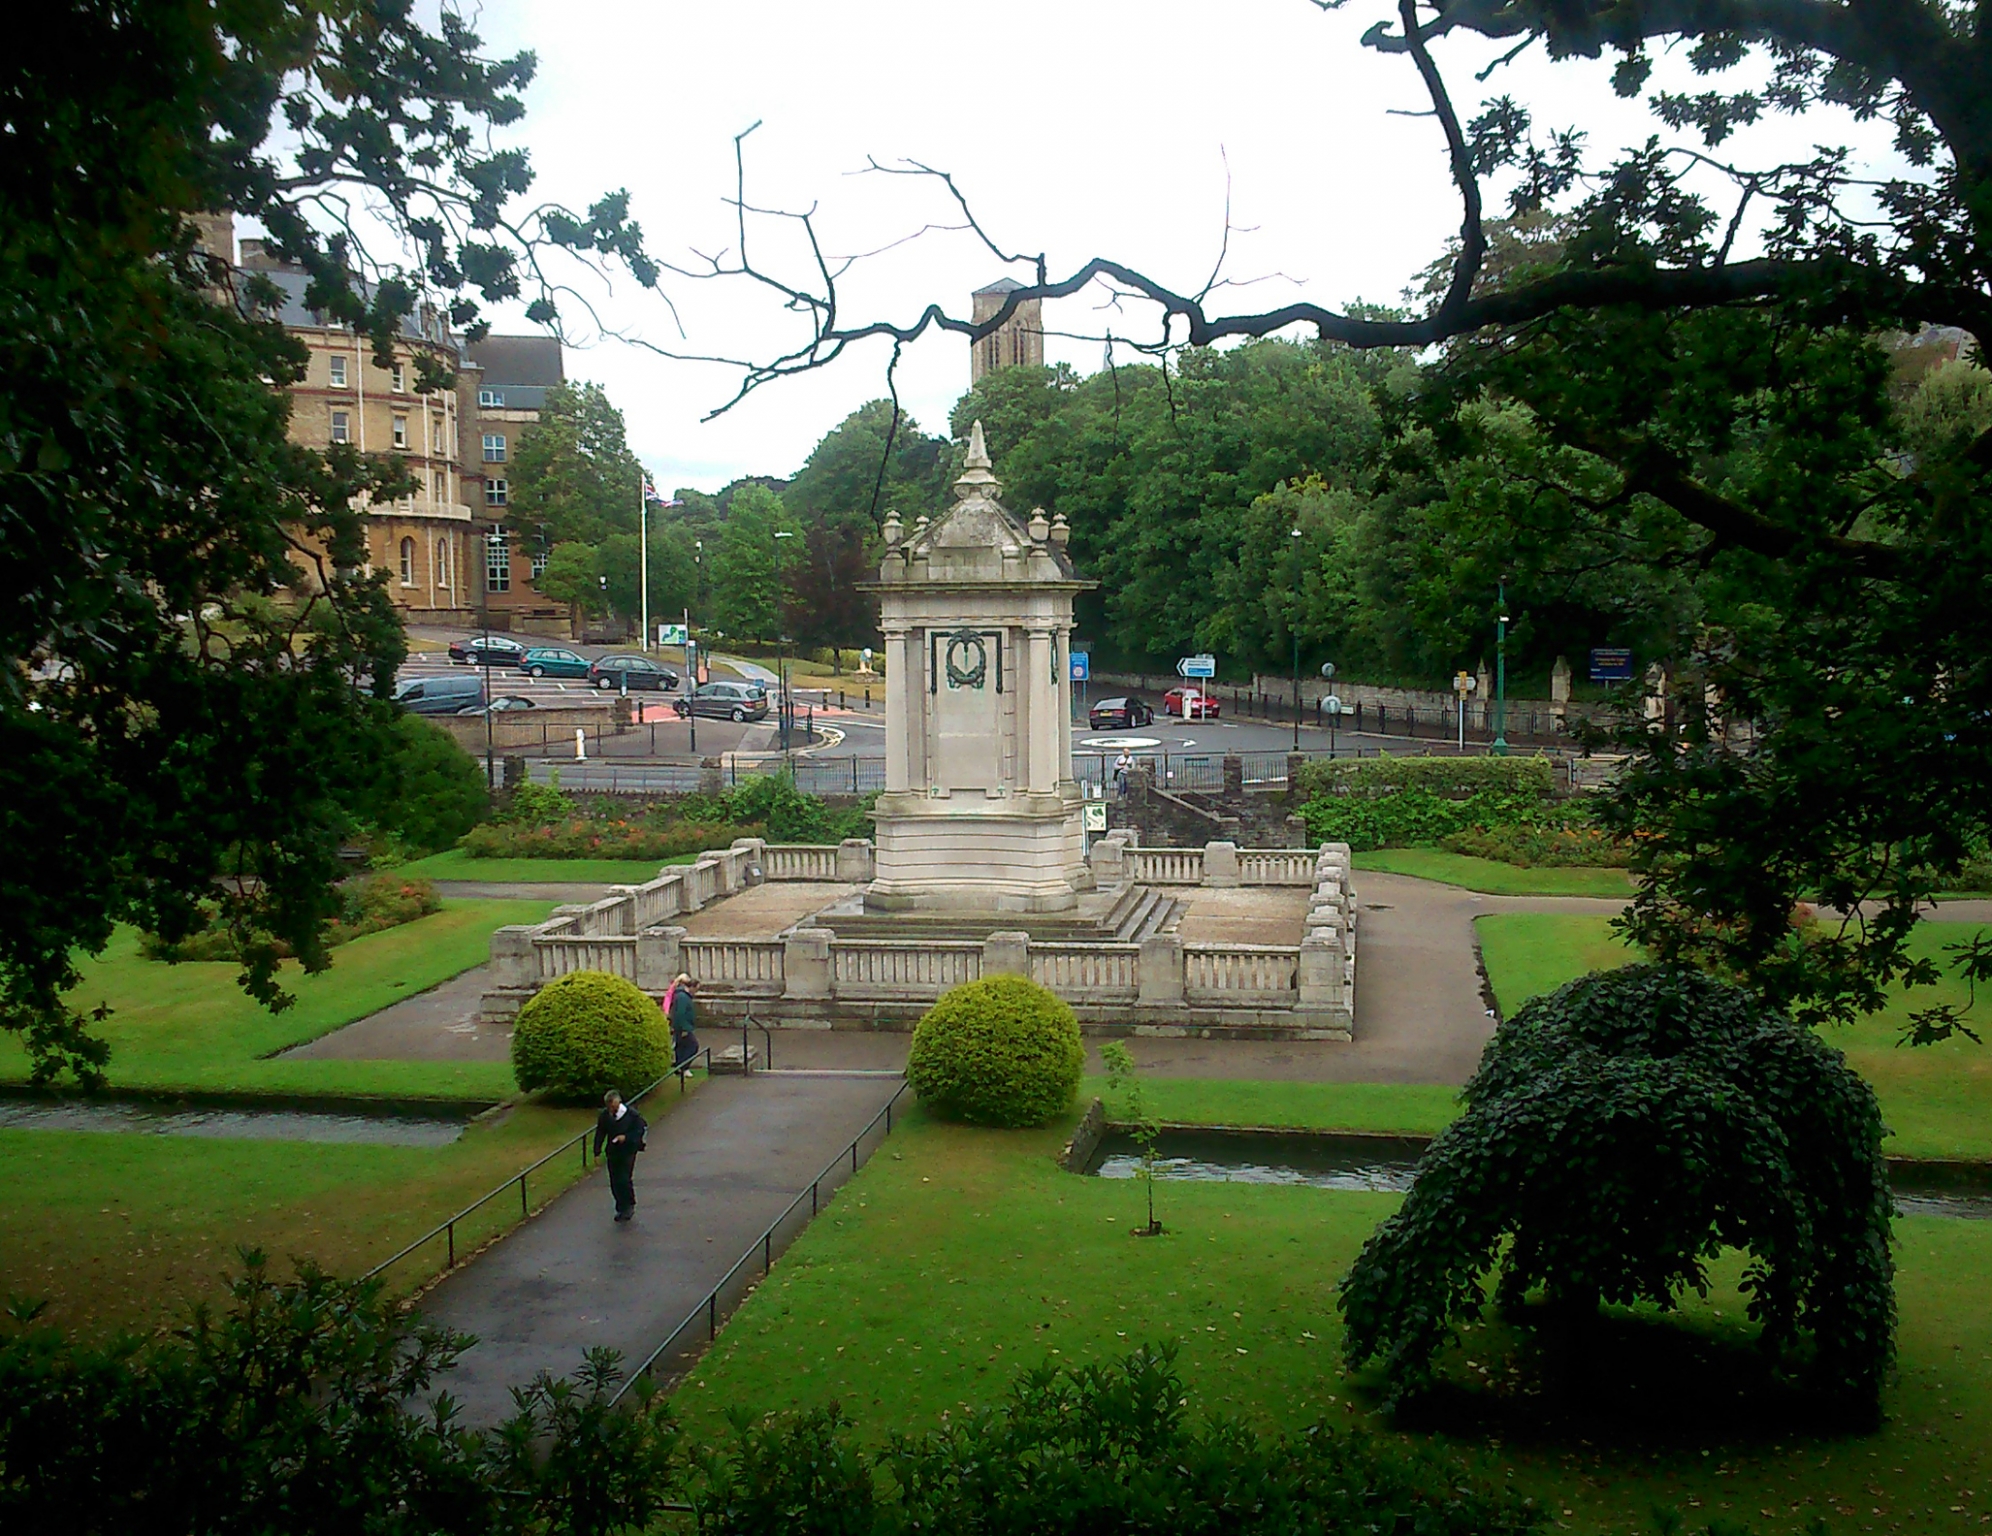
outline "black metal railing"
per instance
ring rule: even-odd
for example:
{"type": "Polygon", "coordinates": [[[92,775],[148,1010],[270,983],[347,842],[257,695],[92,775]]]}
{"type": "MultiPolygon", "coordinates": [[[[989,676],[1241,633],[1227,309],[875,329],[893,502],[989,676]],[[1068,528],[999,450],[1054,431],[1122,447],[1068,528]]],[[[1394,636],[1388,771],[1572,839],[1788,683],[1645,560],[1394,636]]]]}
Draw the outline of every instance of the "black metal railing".
{"type": "MultiPolygon", "coordinates": [[[[447,1250],[442,1274],[457,1266],[457,1229],[472,1215],[517,1187],[522,1221],[531,1215],[528,1183],[530,1176],[579,1146],[581,1172],[585,1176],[591,1164],[590,1141],[595,1131],[592,1125],[417,1238],[365,1273],[363,1279],[373,1279],[434,1241],[441,1239],[447,1250]]],[[[663,1075],[633,1096],[632,1103],[640,1103],[671,1077],[678,1078],[681,1096],[686,1089],[686,1078],[700,1059],[695,1057],[663,1075]]],[[[710,1050],[703,1053],[707,1072],[710,1072],[710,1050]]]]}
{"type": "MultiPolygon", "coordinates": [[[[660,1362],[671,1356],[680,1339],[703,1321],[706,1332],[703,1346],[715,1341],[721,1316],[721,1299],[740,1281],[742,1298],[752,1283],[751,1266],[758,1259],[765,1279],[777,1254],[776,1237],[807,1200],[810,1220],[820,1213],[824,1199],[824,1187],[849,1164],[847,1177],[859,1171],[861,1145],[882,1123],[886,1137],[891,1133],[893,1107],[909,1086],[902,1081],[884,1107],[789,1205],[748,1247],[741,1257],[669,1334],[632,1370],[612,1401],[620,1402],[638,1380],[654,1373],[660,1362]]],[[[830,1186],[832,1191],[843,1181],[830,1186]]]]}

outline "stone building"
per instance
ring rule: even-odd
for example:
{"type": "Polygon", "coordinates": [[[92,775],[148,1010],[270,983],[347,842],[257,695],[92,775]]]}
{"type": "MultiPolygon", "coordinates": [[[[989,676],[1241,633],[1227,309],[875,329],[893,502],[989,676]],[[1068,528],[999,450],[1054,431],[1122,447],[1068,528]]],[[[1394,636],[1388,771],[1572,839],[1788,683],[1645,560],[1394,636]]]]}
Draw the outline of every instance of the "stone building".
{"type": "MultiPolygon", "coordinates": [[[[1001,368],[1019,365],[1043,366],[1044,358],[1041,300],[1031,299],[1020,303],[1010,317],[995,331],[971,345],[971,385],[1001,368]]],[[[1025,286],[1009,278],[1003,278],[972,294],[972,319],[979,323],[995,315],[1010,294],[1025,286]]]]}
{"type": "Polygon", "coordinates": [[[476,403],[466,437],[466,479],[485,557],[481,574],[492,628],[569,639],[573,633],[570,608],[540,594],[533,583],[543,571],[551,549],[542,530],[513,524],[506,512],[511,500],[510,471],[521,435],[540,419],[549,390],[565,382],[563,351],[554,337],[489,335],[465,346],[463,368],[471,384],[465,395],[476,403]]]}

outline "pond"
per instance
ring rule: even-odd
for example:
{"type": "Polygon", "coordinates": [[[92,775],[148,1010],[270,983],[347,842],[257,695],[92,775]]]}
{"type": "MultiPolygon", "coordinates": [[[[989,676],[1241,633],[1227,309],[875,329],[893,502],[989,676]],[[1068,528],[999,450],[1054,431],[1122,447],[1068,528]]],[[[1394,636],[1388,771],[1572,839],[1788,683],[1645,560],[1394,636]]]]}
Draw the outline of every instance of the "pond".
{"type": "MultiPolygon", "coordinates": [[[[1164,1130],[1157,1143],[1156,1177],[1163,1179],[1301,1186],[1343,1191],[1400,1192],[1410,1189],[1423,1142],[1413,1138],[1299,1132],[1237,1131],[1210,1128],[1164,1130]]],[[[1897,1205],[1902,1214],[1992,1220],[1992,1170],[1980,1179],[1953,1168],[1927,1171],[1898,1167],[1891,1174],[1897,1205]]],[[[1108,1131],[1086,1167],[1087,1175],[1130,1180],[1140,1172],[1140,1147],[1124,1132],[1108,1131]]]]}
{"type": "Polygon", "coordinates": [[[215,1107],[115,1099],[16,1098],[0,1098],[0,1128],[54,1131],[113,1132],[217,1138],[429,1147],[444,1146],[460,1138],[469,1120],[465,1111],[436,1109],[320,1110],[242,1106],[215,1107]]]}

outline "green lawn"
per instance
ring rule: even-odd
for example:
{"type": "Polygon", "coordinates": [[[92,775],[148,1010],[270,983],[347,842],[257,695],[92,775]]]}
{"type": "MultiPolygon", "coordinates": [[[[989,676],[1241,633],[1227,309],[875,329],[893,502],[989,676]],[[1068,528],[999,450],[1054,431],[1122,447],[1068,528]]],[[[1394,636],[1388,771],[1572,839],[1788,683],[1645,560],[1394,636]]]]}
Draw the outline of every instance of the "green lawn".
{"type": "Polygon", "coordinates": [[[655,860],[503,858],[477,858],[458,848],[394,867],[394,873],[440,881],[471,881],[508,884],[554,883],[595,884],[641,884],[655,878],[664,866],[693,863],[696,853],[655,860]]]}
{"type": "MultiPolygon", "coordinates": [[[[102,956],[83,962],[84,981],[69,997],[81,1009],[106,1003],[113,1011],[100,1028],[113,1047],[107,1074],[114,1089],[450,1098],[496,1100],[515,1091],[509,1063],[268,1060],[272,1053],[314,1039],[487,961],[490,935],[499,925],[542,921],[553,905],[544,901],[448,901],[440,913],[335,948],[329,970],[310,977],[286,963],[283,983],[297,997],[293,1007],[273,1015],[241,991],[233,963],[191,962],[174,965],[143,958],[135,931],[120,930],[102,956]]],[[[0,1035],[0,1082],[25,1080],[29,1065],[18,1035],[0,1035]]]]}
{"type": "MultiPolygon", "coordinates": [[[[1367,1383],[1343,1375],[1333,1289],[1365,1237],[1397,1197],[1266,1186],[1164,1183],[1157,1205],[1168,1236],[1132,1239],[1142,1200],[1138,1184],[1066,1175],[1051,1162],[1070,1122],[1042,1132],[996,1132],[941,1125],[915,1111],[782,1261],[782,1274],[759,1287],[676,1397],[696,1443],[730,1435],[723,1414],[840,1403],[868,1435],[936,1425],[943,1413],[994,1402],[1020,1367],[1100,1361],[1145,1341],[1173,1340],[1196,1406],[1268,1426],[1328,1421],[1377,1428],[1367,1383]]],[[[1899,1223],[1902,1379],[1890,1396],[1888,1426],[1874,1437],[1813,1438],[1765,1419],[1726,1439],[1709,1414],[1683,1413],[1659,1439],[1589,1425],[1560,1436],[1530,1435],[1499,1416],[1448,1441],[1483,1471],[1549,1498],[1558,1529],[1650,1531],[1655,1505],[1678,1507],[1696,1530],[1721,1517],[1767,1532],[1798,1532],[1823,1513],[1835,1531],[1973,1529],[1992,1504],[1985,1454],[1992,1430],[1992,1317],[1982,1305],[1982,1277],[1992,1265],[1992,1224],[1917,1218],[1899,1223]]],[[[1705,1300],[1690,1298],[1690,1330],[1707,1337],[1737,1330],[1742,1303],[1730,1262],[1705,1300]]],[[[1500,1375],[1507,1346],[1489,1330],[1451,1363],[1475,1403],[1479,1366],[1500,1375]]]]}
{"type": "Polygon", "coordinates": [[[1416,877],[1459,886],[1477,892],[1495,895],[1629,897],[1632,884],[1626,870],[1610,868],[1525,868],[1501,862],[1424,847],[1375,850],[1353,854],[1354,868],[1416,877]]]}
{"type": "MultiPolygon", "coordinates": [[[[1455,1089],[1446,1086],[1144,1077],[1142,1087],[1150,1113],[1159,1121],[1187,1124],[1402,1132],[1415,1135],[1434,1135],[1456,1116],[1455,1089]]],[[[1081,1103],[1105,1096],[1110,1118],[1118,1118],[1122,1101],[1101,1078],[1088,1078],[1081,1087],[1081,1103]]]]}
{"type": "MultiPolygon", "coordinates": [[[[1959,982],[1947,980],[1937,986],[1899,995],[1885,1010],[1854,1025],[1823,1032],[1875,1086],[1892,1133],[1887,1149],[1898,1156],[1992,1159],[1992,1051],[1964,1039],[1913,1049],[1896,1044],[1911,1010],[1944,1001],[1965,1005],[1969,990],[1959,982]]],[[[1613,939],[1603,917],[1503,913],[1475,919],[1484,962],[1503,1014],[1511,1014],[1524,1000],[1585,972],[1627,962],[1631,954],[1613,939]]],[[[1981,931],[1975,924],[1928,921],[1919,924],[1911,940],[1914,951],[1940,957],[1942,948],[1981,931]]]]}
{"type": "MultiPolygon", "coordinates": [[[[293,1257],[308,1257],[337,1273],[360,1274],[593,1124],[593,1111],[522,1104],[470,1126],[460,1140],[441,1149],[36,1130],[0,1130],[0,1172],[9,1193],[0,1203],[0,1295],[48,1298],[52,1322],[91,1334],[176,1321],[190,1302],[217,1299],[242,1247],[260,1246],[286,1275],[293,1257]]],[[[519,1221],[516,1192],[493,1201],[458,1228],[458,1254],[464,1255],[519,1221]]],[[[580,1176],[579,1153],[552,1162],[528,1181],[529,1204],[537,1210],[580,1176]]],[[[411,1290],[441,1268],[446,1251],[440,1241],[401,1262],[387,1276],[396,1291],[411,1290]]],[[[679,1090],[668,1087],[643,1104],[653,1123],[680,1102],[679,1090]]]]}

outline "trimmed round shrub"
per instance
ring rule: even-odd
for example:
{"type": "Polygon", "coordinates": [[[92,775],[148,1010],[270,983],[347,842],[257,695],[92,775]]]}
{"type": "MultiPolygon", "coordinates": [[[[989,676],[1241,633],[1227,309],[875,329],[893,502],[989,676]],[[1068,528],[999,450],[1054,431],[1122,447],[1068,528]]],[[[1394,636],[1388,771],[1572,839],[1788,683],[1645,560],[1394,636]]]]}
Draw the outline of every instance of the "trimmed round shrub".
{"type": "Polygon", "coordinates": [[[921,1101],[942,1117],[990,1127],[1022,1128],[1041,1126],[1071,1105],[1085,1064],[1077,1022],[1070,1007],[1048,990],[1018,976],[991,976],[950,990],[922,1018],[914,1033],[906,1075],[921,1101]]]}
{"type": "Polygon", "coordinates": [[[581,971],[560,978],[543,987],[518,1013],[512,1041],[512,1063],[521,1090],[543,1091],[552,1098],[597,1101],[611,1087],[629,1095],[653,1082],[669,1069],[672,1057],[669,1029],[656,1003],[631,982],[605,973],[581,971]]]}

